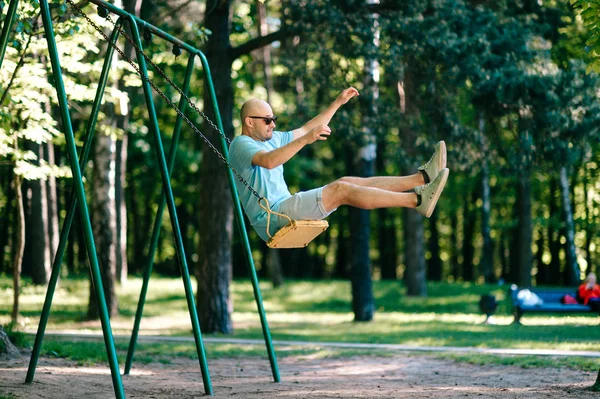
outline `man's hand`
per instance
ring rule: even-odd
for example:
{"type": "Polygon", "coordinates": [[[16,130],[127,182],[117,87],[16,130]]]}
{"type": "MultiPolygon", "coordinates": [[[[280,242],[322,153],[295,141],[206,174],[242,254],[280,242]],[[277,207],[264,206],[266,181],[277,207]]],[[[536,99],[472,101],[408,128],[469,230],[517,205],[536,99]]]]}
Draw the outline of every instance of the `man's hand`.
{"type": "Polygon", "coordinates": [[[354,87],[349,87],[340,93],[334,102],[333,102],[322,112],[301,127],[292,131],[294,140],[307,135],[311,134],[311,139],[307,138],[302,143],[311,144],[318,140],[327,140],[327,137],[331,131],[327,126],[338,109],[352,98],[359,95],[358,91],[354,87]],[[317,130],[322,129],[320,134],[317,130]],[[326,131],[326,135],[322,133],[326,131]]]}
{"type": "Polygon", "coordinates": [[[350,99],[356,96],[359,96],[359,92],[354,87],[350,87],[341,92],[338,96],[335,101],[342,105],[346,104],[350,99]]]}
{"type": "Polygon", "coordinates": [[[311,144],[318,140],[326,140],[331,133],[331,129],[326,125],[318,125],[312,129],[305,135],[302,138],[306,140],[306,144],[311,144]]]}

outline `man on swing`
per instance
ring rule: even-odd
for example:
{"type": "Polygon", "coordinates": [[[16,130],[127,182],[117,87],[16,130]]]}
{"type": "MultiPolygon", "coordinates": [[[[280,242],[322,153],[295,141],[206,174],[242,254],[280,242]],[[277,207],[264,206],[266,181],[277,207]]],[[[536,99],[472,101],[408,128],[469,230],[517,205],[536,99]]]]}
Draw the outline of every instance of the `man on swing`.
{"type": "MultiPolygon", "coordinates": [[[[425,217],[430,217],[447,180],[449,171],[446,167],[446,147],[443,141],[438,142],[434,154],[427,163],[418,168],[418,172],[409,176],[370,177],[366,178],[346,176],[324,186],[292,195],[289,191],[283,175],[283,165],[305,146],[328,138],[332,131],[327,125],[340,107],[359,94],[355,88],[351,87],[340,93],[333,103],[317,116],[299,128],[288,132],[275,131],[277,118],[268,103],[257,99],[251,99],[244,103],[241,110],[242,134],[232,141],[229,151],[229,162],[247,182],[263,197],[267,199],[272,211],[284,214],[295,220],[322,220],[342,205],[348,205],[363,209],[403,207],[412,208],[425,217]]],[[[244,209],[254,229],[263,240],[268,241],[267,226],[267,213],[260,205],[249,189],[236,178],[236,186],[244,209]]],[[[276,216],[271,218],[269,229],[271,236],[289,222],[286,218],[276,216]]]]}

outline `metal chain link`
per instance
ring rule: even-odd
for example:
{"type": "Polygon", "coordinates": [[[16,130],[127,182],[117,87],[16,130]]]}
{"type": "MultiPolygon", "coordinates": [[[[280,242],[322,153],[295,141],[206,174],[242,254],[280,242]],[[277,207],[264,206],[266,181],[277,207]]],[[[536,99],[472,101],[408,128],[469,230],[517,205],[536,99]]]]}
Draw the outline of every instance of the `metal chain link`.
{"type": "MultiPolygon", "coordinates": [[[[166,81],[182,96],[183,96],[191,108],[193,108],[196,112],[202,116],[204,120],[228,142],[229,145],[232,142],[205,113],[199,109],[193,101],[179,88],[159,66],[155,64],[147,54],[140,48],[137,45],[131,37],[124,31],[122,27],[118,27],[120,32],[133,47],[143,55],[143,56],[166,81]]],[[[108,14],[105,19],[114,25],[116,25],[114,21],[110,17],[108,14]]]]}
{"type": "MultiPolygon", "coordinates": [[[[238,178],[260,201],[263,197],[251,186],[229,162],[225,157],[208,139],[186,116],[146,75],[142,73],[140,69],[135,64],[116,44],[112,42],[102,29],[95,24],[72,0],[66,0],[69,4],[75,8],[78,12],[95,30],[99,32],[102,36],[121,56],[125,60],[132,66],[139,76],[147,82],[177,113],[205,142],[216,155],[223,162],[235,173],[238,178]]],[[[150,61],[148,57],[135,43],[131,42],[135,47],[145,58],[151,62],[153,66],[162,72],[164,77],[167,78],[173,86],[174,84],[157,65],[150,61]]],[[[194,106],[194,107],[218,132],[224,134],[199,110],[194,106]]],[[[188,97],[177,88],[180,93],[184,96],[190,105],[192,105],[188,97]]],[[[118,28],[123,33],[122,28],[118,28]]]]}

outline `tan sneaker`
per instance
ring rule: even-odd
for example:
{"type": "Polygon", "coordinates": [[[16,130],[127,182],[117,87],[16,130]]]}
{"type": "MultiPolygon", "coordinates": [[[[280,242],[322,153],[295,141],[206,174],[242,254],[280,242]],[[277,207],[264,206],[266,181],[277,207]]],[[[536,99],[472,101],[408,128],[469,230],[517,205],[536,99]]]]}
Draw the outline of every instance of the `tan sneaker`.
{"type": "Polygon", "coordinates": [[[421,201],[420,205],[416,207],[416,211],[422,215],[428,218],[430,217],[434,210],[438,200],[446,184],[449,173],[449,168],[442,168],[439,172],[436,178],[432,182],[422,186],[415,187],[415,193],[421,197],[421,201]]]}
{"type": "Polygon", "coordinates": [[[437,175],[442,169],[446,168],[447,157],[445,141],[441,140],[436,144],[435,151],[430,160],[426,163],[417,169],[422,172],[425,180],[425,183],[429,183],[436,179],[437,175]]]}

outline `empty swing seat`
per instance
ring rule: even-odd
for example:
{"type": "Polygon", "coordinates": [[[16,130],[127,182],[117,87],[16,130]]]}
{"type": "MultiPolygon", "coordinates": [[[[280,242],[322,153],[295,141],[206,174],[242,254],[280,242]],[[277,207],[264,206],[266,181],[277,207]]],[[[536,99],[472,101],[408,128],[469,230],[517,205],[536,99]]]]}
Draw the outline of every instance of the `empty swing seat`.
{"type": "Polygon", "coordinates": [[[288,224],[276,232],[267,242],[267,246],[271,248],[300,248],[305,247],[316,237],[328,228],[328,222],[324,220],[291,220],[288,224]]]}

